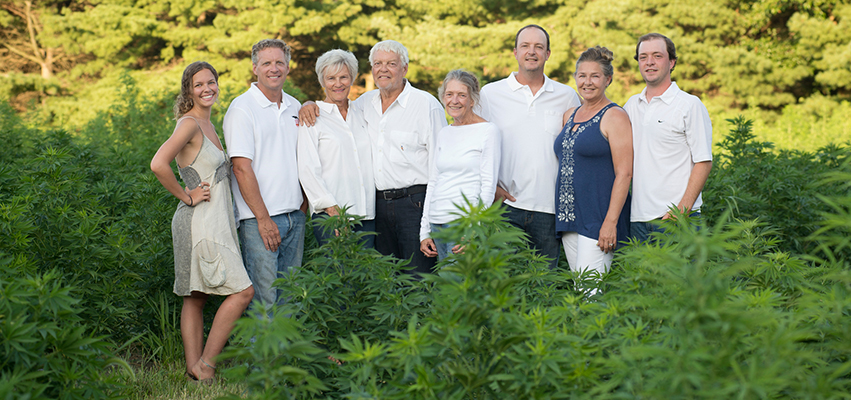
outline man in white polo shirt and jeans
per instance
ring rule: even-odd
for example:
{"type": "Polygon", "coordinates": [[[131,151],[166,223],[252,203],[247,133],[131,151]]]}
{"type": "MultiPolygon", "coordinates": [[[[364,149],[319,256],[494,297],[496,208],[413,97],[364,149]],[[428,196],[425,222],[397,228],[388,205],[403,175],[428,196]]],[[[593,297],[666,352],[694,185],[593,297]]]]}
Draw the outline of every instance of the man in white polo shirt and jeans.
{"type": "Polygon", "coordinates": [[[508,211],[506,215],[510,223],[526,232],[534,250],[550,259],[550,268],[556,268],[561,248],[560,243],[556,236],[554,203],[558,164],[558,160],[553,150],[554,141],[562,129],[562,116],[568,109],[580,105],[579,97],[572,88],[552,80],[544,75],[544,66],[550,55],[549,36],[541,26],[529,25],[519,30],[515,39],[514,55],[518,63],[518,70],[506,78],[484,86],[481,92],[482,116],[499,127],[502,133],[502,149],[499,182],[496,192],[495,201],[505,201],[508,211]]]}
{"type": "Polygon", "coordinates": [[[702,202],[701,193],[712,166],[712,128],[708,111],[698,98],[681,90],[671,78],[677,59],[674,43],[669,38],[657,33],[650,33],[641,37],[637,44],[635,57],[647,86],[641,93],[631,97],[624,107],[632,123],[634,152],[630,236],[640,241],[646,240],[651,232],[662,230],[658,223],[650,222],[670,218],[669,208],[675,206],[686,214],[698,215],[702,202]]]}
{"type": "Polygon", "coordinates": [[[253,71],[257,78],[248,91],[236,98],[229,107],[224,119],[224,135],[235,178],[231,183],[240,223],[238,229],[245,266],[255,289],[254,301],[261,301],[267,306],[284,302],[272,283],[290,268],[301,267],[304,240],[305,214],[303,209],[306,205],[298,178],[298,169],[296,160],[298,129],[296,117],[301,104],[282,90],[287,74],[291,54],[289,46],[279,39],[265,39],[255,44],[252,49],[253,71]]]}

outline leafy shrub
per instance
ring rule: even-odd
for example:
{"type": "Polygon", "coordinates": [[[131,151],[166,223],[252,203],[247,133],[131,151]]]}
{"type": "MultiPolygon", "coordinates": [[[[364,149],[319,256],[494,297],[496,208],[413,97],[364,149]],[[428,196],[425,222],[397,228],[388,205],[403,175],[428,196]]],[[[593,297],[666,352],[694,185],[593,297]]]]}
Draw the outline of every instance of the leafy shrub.
{"type": "MultiPolygon", "coordinates": [[[[500,208],[470,208],[457,225],[438,234],[466,244],[465,252],[440,263],[440,272],[417,283],[404,279],[393,287],[404,289],[396,304],[426,305],[403,312],[383,309],[387,296],[374,288],[397,276],[362,281],[362,290],[376,294],[347,303],[338,295],[357,296],[349,279],[386,262],[372,251],[357,251],[357,237],[347,234],[317,250],[315,257],[294,278],[279,282],[291,296],[291,303],[264,324],[289,333],[275,348],[264,344],[265,354],[243,358],[242,374],[261,374],[267,386],[253,385],[249,398],[273,398],[290,389],[312,388],[287,394],[292,398],[475,399],[500,398],[707,398],[844,398],[851,387],[851,273],[843,262],[814,262],[810,255],[786,252],[777,230],[758,220],[732,219],[733,209],[715,217],[714,224],[681,218],[666,222],[667,233],[651,244],[627,246],[617,254],[614,268],[597,286],[603,293],[589,297],[573,289],[571,280],[592,286],[594,279],[548,269],[525,250],[521,233],[502,221],[500,208]],[[297,379],[273,379],[284,365],[299,369],[297,379]],[[322,358],[329,353],[346,362],[339,366],[322,358]],[[374,314],[360,310],[383,310],[374,314]],[[339,353],[332,339],[339,341],[339,353]]],[[[835,229],[822,233],[842,242],[851,220],[844,214],[836,214],[835,229]]],[[[392,260],[381,269],[399,269],[392,260]]],[[[248,344],[247,330],[239,339],[248,344]]],[[[239,321],[244,326],[261,322],[239,321]]]]}
{"type": "Polygon", "coordinates": [[[0,398],[43,399],[114,399],[122,398],[117,374],[110,372],[110,366],[126,368],[129,372],[129,366],[110,351],[111,344],[102,336],[92,336],[79,308],[78,291],[57,269],[34,275],[23,272],[26,268],[23,260],[15,260],[0,251],[0,398]]]}
{"type": "Polygon", "coordinates": [[[728,209],[733,210],[733,216],[744,219],[757,219],[776,230],[779,245],[782,249],[800,254],[808,253],[814,246],[805,239],[816,230],[822,213],[828,211],[828,207],[819,197],[819,193],[835,193],[839,188],[839,182],[819,184],[820,176],[839,167],[848,157],[848,148],[831,145],[812,153],[794,150],[774,150],[772,143],[756,141],[752,129],[752,122],[740,117],[728,121],[734,126],[720,144],[721,152],[716,153],[713,168],[703,193],[704,205],[701,210],[710,223],[714,222],[728,209]]]}

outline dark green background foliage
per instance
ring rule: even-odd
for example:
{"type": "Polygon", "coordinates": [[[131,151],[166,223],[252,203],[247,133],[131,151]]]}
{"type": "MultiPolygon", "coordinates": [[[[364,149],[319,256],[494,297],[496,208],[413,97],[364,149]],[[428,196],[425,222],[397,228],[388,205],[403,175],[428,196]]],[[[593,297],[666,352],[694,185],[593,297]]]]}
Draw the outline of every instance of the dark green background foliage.
{"type": "MultiPolygon", "coordinates": [[[[249,398],[841,398],[851,390],[851,276],[849,272],[851,212],[851,171],[847,149],[833,146],[814,152],[775,150],[770,143],[756,141],[747,121],[735,121],[715,155],[715,165],[704,195],[704,219],[698,231],[684,221],[669,227],[672,234],[653,245],[625,247],[601,285],[604,294],[589,298],[583,294],[595,281],[565,272],[552,272],[526,250],[515,251],[522,237],[500,220],[499,209],[476,209],[446,235],[463,240],[467,251],[444,264],[440,274],[423,281],[410,281],[399,261],[359,249],[353,234],[339,237],[323,248],[307,248],[305,268],[279,281],[291,300],[271,317],[242,319],[226,355],[235,367],[224,374],[246,382],[249,398]],[[329,354],[345,362],[341,366],[328,359],[329,354]]],[[[151,156],[172,131],[169,95],[140,100],[129,94],[108,113],[99,113],[80,134],[29,126],[6,104],[0,105],[0,233],[1,278],[0,341],[3,381],[21,383],[0,387],[6,393],[29,393],[33,398],[74,397],[83,390],[88,398],[118,396],[121,381],[97,375],[125,345],[160,362],[181,359],[174,315],[180,299],[170,294],[173,277],[170,222],[177,201],[160,186],[148,168],[151,156]],[[22,336],[23,328],[39,332],[22,336]]],[[[125,92],[137,93],[131,78],[126,76],[125,92]]],[[[219,127],[223,110],[218,105],[212,119],[219,127]]]]}
{"type": "Polygon", "coordinates": [[[139,98],[173,96],[184,67],[195,60],[207,60],[220,71],[225,104],[253,79],[248,55],[252,44],[266,37],[282,38],[294,48],[287,90],[301,100],[321,98],[322,93],[313,70],[317,56],[335,47],[353,51],[361,63],[357,90],[372,87],[367,58],[370,47],[379,40],[394,39],[406,44],[412,59],[407,77],[417,87],[433,92],[448,71],[462,67],[474,72],[485,83],[507,76],[517,66],[511,51],[516,30],[529,23],[539,24],[550,32],[552,53],[545,73],[557,80],[570,85],[578,56],[586,48],[601,44],[614,51],[615,78],[607,92],[620,105],[644,86],[633,57],[637,37],[652,31],[670,36],[678,46],[679,61],[672,76],[683,89],[701,97],[708,104],[715,126],[723,126],[724,119],[743,114],[757,122],[758,134],[786,148],[814,150],[824,144],[851,141],[851,54],[847,47],[851,37],[851,7],[846,0],[681,0],[676,2],[653,0],[509,0],[256,0],[248,2],[225,0],[5,0],[0,3],[0,86],[0,97],[40,123],[80,131],[96,114],[124,101],[114,90],[125,86],[122,77],[128,74],[141,84],[139,98]]]}

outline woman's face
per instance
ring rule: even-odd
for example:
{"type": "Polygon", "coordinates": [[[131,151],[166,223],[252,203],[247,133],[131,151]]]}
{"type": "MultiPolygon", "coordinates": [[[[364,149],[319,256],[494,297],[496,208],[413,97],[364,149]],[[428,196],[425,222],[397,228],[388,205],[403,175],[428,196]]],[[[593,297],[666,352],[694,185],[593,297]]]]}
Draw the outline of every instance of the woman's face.
{"type": "Polygon", "coordinates": [[[446,106],[447,113],[455,120],[462,119],[472,114],[472,106],[469,92],[467,86],[455,80],[450,80],[446,85],[443,97],[443,101],[446,106]]]}
{"type": "Polygon", "coordinates": [[[347,68],[341,65],[342,66],[329,66],[324,75],[323,84],[326,94],[326,101],[337,104],[347,101],[350,90],[353,83],[352,78],[347,68]]]}
{"type": "Polygon", "coordinates": [[[209,69],[203,69],[192,76],[192,97],[195,107],[211,107],[217,100],[218,94],[219,92],[215,76],[213,74],[209,69]]]}
{"type": "Polygon", "coordinates": [[[605,89],[611,81],[611,77],[605,76],[602,66],[598,63],[593,61],[587,61],[579,64],[576,72],[574,76],[579,94],[587,101],[595,100],[605,95],[605,89]]]}

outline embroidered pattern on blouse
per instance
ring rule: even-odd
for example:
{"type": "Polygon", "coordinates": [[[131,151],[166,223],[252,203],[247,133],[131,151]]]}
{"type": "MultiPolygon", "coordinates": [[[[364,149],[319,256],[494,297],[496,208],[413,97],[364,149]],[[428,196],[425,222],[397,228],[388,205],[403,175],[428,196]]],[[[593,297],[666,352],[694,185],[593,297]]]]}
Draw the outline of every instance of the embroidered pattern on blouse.
{"type": "Polygon", "coordinates": [[[584,130],[593,124],[598,123],[604,113],[599,112],[591,119],[582,123],[574,132],[573,128],[574,124],[573,120],[576,113],[571,116],[566,124],[567,128],[562,140],[562,158],[563,162],[560,165],[558,183],[558,208],[556,213],[558,221],[571,222],[576,220],[575,207],[575,190],[573,182],[573,177],[575,165],[574,152],[575,141],[584,130]]]}

